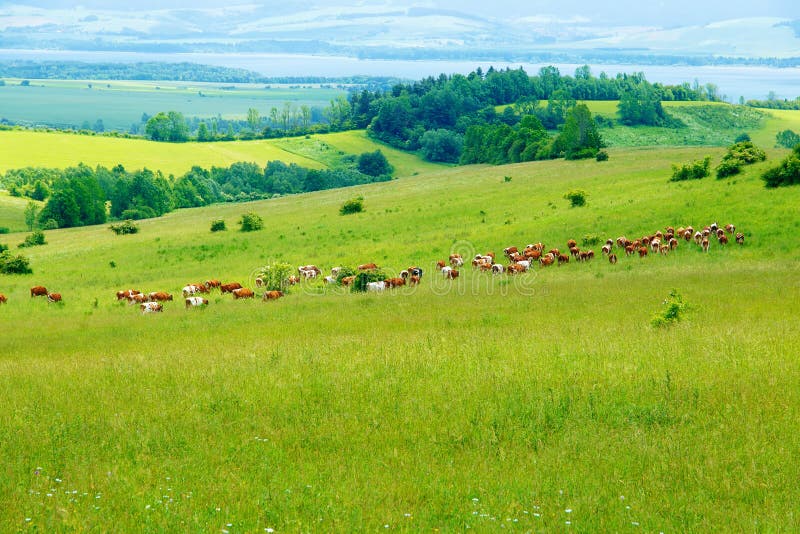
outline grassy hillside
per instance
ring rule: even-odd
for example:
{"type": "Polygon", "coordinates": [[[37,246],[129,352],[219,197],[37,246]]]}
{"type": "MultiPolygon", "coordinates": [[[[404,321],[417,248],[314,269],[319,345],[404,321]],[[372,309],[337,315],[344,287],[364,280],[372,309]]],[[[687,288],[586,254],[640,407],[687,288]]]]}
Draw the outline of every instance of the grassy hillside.
{"type": "Polygon", "coordinates": [[[671,164],[721,149],[612,149],[606,163],[553,161],[505,166],[447,168],[399,181],[251,203],[184,210],[141,223],[141,233],[119,238],[103,227],[47,231],[48,245],[28,250],[35,274],[1,278],[3,333],[0,340],[0,454],[4,459],[0,531],[69,530],[327,531],[511,529],[549,531],[570,527],[582,531],[797,531],[800,369],[798,269],[799,188],[766,191],[757,176],[770,160],[732,180],[668,183],[671,164]],[[114,291],[130,287],[178,292],[185,283],[212,277],[252,284],[255,268],[275,260],[329,267],[374,261],[394,271],[417,263],[427,270],[419,289],[379,295],[350,295],[312,282],[277,302],[239,301],[214,294],[207,310],[184,310],[180,302],[167,303],[164,314],[146,317],[114,299],[114,291]],[[707,255],[684,241],[672,255],[565,265],[510,278],[473,273],[468,267],[452,285],[436,275],[431,265],[454,249],[468,254],[539,241],[563,248],[568,237],[637,237],[672,224],[702,224],[735,222],[747,239],[745,246],[712,246],[707,255]],[[673,287],[690,305],[683,320],[670,329],[653,329],[649,322],[673,287]],[[209,233],[210,220],[223,217],[230,227],[248,209],[265,217],[265,231],[209,233]],[[37,283],[64,294],[62,307],[29,298],[28,288],[37,283]],[[342,218],[336,210],[354,192],[364,195],[367,212],[342,218]],[[576,186],[589,192],[587,207],[571,209],[561,195],[576,186]]]}

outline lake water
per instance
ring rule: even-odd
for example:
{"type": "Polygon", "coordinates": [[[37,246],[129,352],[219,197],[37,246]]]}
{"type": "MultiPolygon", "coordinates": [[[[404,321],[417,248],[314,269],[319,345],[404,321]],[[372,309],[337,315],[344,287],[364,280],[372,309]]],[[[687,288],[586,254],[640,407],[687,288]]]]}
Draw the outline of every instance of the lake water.
{"type": "MultiPolygon", "coordinates": [[[[270,76],[316,76],[333,77],[355,75],[396,76],[415,80],[444,73],[468,73],[480,66],[484,71],[489,68],[522,67],[531,75],[550,63],[517,63],[474,61],[390,60],[361,59],[346,57],[279,54],[212,54],[206,53],[168,54],[146,53],[19,50],[0,50],[0,60],[20,59],[101,62],[135,62],[142,61],[189,62],[248,69],[270,76]]],[[[594,76],[603,71],[612,76],[620,72],[643,72],[649,81],[670,84],[697,81],[701,84],[712,83],[718,87],[718,93],[734,103],[742,96],[746,99],[765,99],[771,90],[776,97],[793,99],[800,96],[800,68],[782,68],[735,66],[659,66],[616,64],[591,66],[594,76]]],[[[554,64],[562,74],[573,74],[578,64],[554,64]]]]}

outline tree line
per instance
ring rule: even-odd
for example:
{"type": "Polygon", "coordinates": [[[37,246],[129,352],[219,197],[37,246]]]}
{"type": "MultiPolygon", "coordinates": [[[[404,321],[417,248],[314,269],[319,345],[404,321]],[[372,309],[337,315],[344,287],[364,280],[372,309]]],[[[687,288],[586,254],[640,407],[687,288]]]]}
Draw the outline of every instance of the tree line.
{"type": "Polygon", "coordinates": [[[254,163],[238,162],[228,167],[214,167],[207,169],[197,166],[178,177],[147,169],[128,171],[121,165],[110,168],[99,166],[93,168],[83,164],[63,169],[43,168],[28,168],[7,170],[0,183],[14,196],[22,196],[45,202],[40,211],[34,208],[26,210],[26,223],[49,229],[101,224],[110,219],[140,219],[160,216],[177,208],[197,207],[219,202],[249,201],[290,194],[336,188],[390,180],[392,169],[381,152],[376,150],[353,159],[352,165],[333,169],[311,169],[278,161],[269,161],[264,168],[254,163]]]}

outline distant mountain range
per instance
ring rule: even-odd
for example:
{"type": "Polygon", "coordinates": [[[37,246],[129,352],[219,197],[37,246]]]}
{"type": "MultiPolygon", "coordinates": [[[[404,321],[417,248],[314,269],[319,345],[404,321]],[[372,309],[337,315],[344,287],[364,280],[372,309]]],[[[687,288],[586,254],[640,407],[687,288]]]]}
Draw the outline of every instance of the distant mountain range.
{"type": "Polygon", "coordinates": [[[520,61],[549,56],[580,61],[585,58],[617,60],[631,57],[642,63],[649,58],[657,62],[712,62],[721,57],[733,62],[767,58],[778,61],[800,59],[800,20],[775,17],[749,17],[698,25],[658,27],[598,25],[585,17],[522,16],[517,18],[488,17],[455,10],[430,7],[398,7],[389,3],[377,5],[362,3],[358,6],[311,7],[303,10],[247,5],[232,5],[228,7],[167,8],[132,11],[120,9],[48,8],[20,5],[0,5],[0,48],[15,49],[96,50],[150,52],[265,52],[327,54],[394,59],[450,58],[506,60],[520,61]]]}

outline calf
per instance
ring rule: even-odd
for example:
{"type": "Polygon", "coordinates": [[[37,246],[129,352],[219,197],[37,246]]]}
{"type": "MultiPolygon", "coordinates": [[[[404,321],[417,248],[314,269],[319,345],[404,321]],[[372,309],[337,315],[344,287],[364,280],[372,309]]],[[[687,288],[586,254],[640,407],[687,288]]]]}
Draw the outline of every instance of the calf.
{"type": "Polygon", "coordinates": [[[640,257],[646,257],[648,254],[648,249],[646,246],[642,246],[638,248],[638,253],[640,257]]]}
{"type": "Polygon", "coordinates": [[[723,233],[723,234],[718,236],[718,241],[721,245],[725,245],[728,244],[728,240],[727,236],[723,233]]]}
{"type": "Polygon", "coordinates": [[[47,301],[50,302],[60,302],[62,301],[62,297],[60,293],[48,293],[47,296],[47,301]]]}

